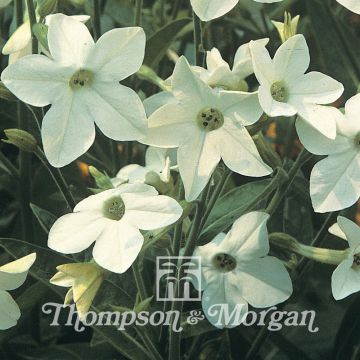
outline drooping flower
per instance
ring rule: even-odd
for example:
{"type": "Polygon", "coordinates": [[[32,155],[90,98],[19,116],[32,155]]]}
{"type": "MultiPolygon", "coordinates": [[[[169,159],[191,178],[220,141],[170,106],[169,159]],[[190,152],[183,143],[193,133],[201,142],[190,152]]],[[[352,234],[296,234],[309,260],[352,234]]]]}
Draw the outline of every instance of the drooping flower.
{"type": "Polygon", "coordinates": [[[138,70],[143,60],[145,44],[145,35],[143,29],[139,27],[115,29],[107,32],[95,43],[86,26],[80,22],[61,14],[56,14],[49,18],[48,41],[51,58],[41,55],[30,55],[20,59],[3,71],[1,78],[5,85],[21,100],[33,106],[45,106],[52,103],[52,106],[43,119],[42,128],[42,137],[45,154],[53,166],[60,167],[70,163],[88,150],[95,138],[94,122],[106,136],[116,140],[140,140],[146,131],[146,115],[140,99],[134,91],[118,83],[138,70]]]}
{"type": "Polygon", "coordinates": [[[258,120],[262,113],[256,94],[236,91],[227,91],[216,88],[212,89],[193,73],[185,57],[181,57],[176,64],[171,85],[174,99],[161,107],[150,116],[148,134],[144,142],[150,145],[167,148],[173,148],[178,147],[177,157],[180,174],[184,183],[186,201],[192,201],[196,199],[208,182],[210,177],[221,158],[230,169],[243,175],[259,177],[270,174],[272,170],[262,160],[254,143],[245,126],[253,124],[258,120]]]}
{"type": "Polygon", "coordinates": [[[357,14],[360,14],[360,2],[357,0],[337,0],[338,4],[339,3],[351,11],[357,14]]]}
{"type": "MultiPolygon", "coordinates": [[[[269,243],[266,225],[269,215],[263,212],[252,212],[242,216],[233,224],[232,228],[227,234],[221,233],[206,245],[197,247],[193,256],[201,258],[202,277],[200,290],[204,291],[202,297],[202,307],[209,322],[218,328],[238,326],[243,318],[247,312],[249,304],[257,308],[269,307],[287,300],[292,293],[292,283],[289,275],[285,267],[279,259],[268,255],[269,249],[269,243]],[[238,318],[234,317],[228,320],[217,311],[217,307],[222,304],[228,305],[228,314],[233,313],[237,306],[242,306],[238,318]]],[[[197,281],[193,281],[194,286],[198,285],[197,281]]]]}
{"type": "Polygon", "coordinates": [[[327,212],[340,210],[348,207],[354,204],[360,198],[360,123],[359,119],[360,109],[360,95],[356,95],[347,101],[345,108],[345,116],[338,110],[333,107],[333,111],[336,115],[337,134],[334,140],[328,139],[304,122],[299,122],[296,124],[298,133],[301,141],[308,151],[317,155],[329,155],[326,158],[318,162],[314,167],[311,173],[310,180],[310,193],[313,206],[316,212],[327,212]]]}
{"type": "MultiPolygon", "coordinates": [[[[216,18],[223,16],[235,7],[239,1],[239,0],[191,0],[191,4],[195,13],[198,15],[201,20],[205,21],[209,21],[216,18]]],[[[266,3],[270,3],[279,2],[283,0],[254,0],[255,2],[266,3]]]]}
{"type": "Polygon", "coordinates": [[[332,103],[340,97],[344,89],[341,83],[322,73],[313,71],[305,74],[310,62],[309,50],[305,39],[303,35],[299,34],[290,38],[279,47],[273,59],[272,60],[265,46],[254,42],[249,42],[253,60],[254,73],[260,85],[258,91],[260,103],[265,113],[272,117],[279,116],[292,116],[298,114],[300,117],[298,121],[305,121],[329,138],[335,138],[336,130],[335,116],[331,108],[320,105],[332,103]]]}
{"type": "Polygon", "coordinates": [[[329,230],[329,232],[343,239],[348,241],[349,247],[348,256],[337,267],[333,273],[331,282],[332,292],[335,299],[338,300],[342,299],[356,292],[360,291],[360,227],[345,217],[339,216],[337,219],[337,223],[332,226],[329,230]]]}
{"type": "MultiPolygon", "coordinates": [[[[32,54],[31,34],[30,21],[26,20],[22,25],[18,27],[5,44],[1,52],[5,55],[9,55],[9,64],[11,64],[22,57],[32,54]]],[[[78,21],[85,23],[91,18],[87,15],[75,15],[70,17],[78,21]]],[[[49,20],[53,15],[48,15],[45,19],[45,24],[48,25],[49,24],[49,20]]],[[[40,44],[40,50],[49,56],[48,52],[40,44]]]]}
{"type": "Polygon", "coordinates": [[[170,170],[176,168],[176,149],[171,149],[159,148],[150,146],[146,151],[145,158],[145,167],[137,164],[131,164],[124,167],[118,172],[115,178],[111,179],[112,183],[115,187],[126,182],[135,183],[137,182],[150,184],[149,181],[156,180],[155,178],[157,178],[163,182],[168,183],[170,180],[170,170]]]}
{"type": "Polygon", "coordinates": [[[36,253],[31,254],[4,265],[0,267],[0,330],[4,330],[16,325],[21,314],[18,306],[14,300],[8,292],[9,290],[13,290],[21,286],[25,281],[29,270],[36,258],[36,253]]]}
{"type": "Polygon", "coordinates": [[[160,195],[151,185],[140,184],[124,184],[115,189],[111,189],[91,196],[83,200],[74,208],[74,212],[63,216],[56,221],[49,233],[48,246],[52,249],[65,254],[81,252],[95,242],[93,253],[94,260],[103,268],[116,273],[123,273],[131,266],[142,248],[144,237],[139,230],[152,230],[164,227],[173,223],[179,219],[182,213],[182,208],[175,200],[167,196],[160,195]]]}
{"type": "MultiPolygon", "coordinates": [[[[228,90],[243,90],[247,91],[247,85],[244,79],[253,73],[252,59],[249,47],[249,42],[240,46],[236,52],[232,69],[226,61],[224,61],[218,49],[214,48],[210,51],[207,52],[206,60],[207,64],[207,69],[200,67],[195,67],[195,72],[199,74],[200,78],[211,87],[219,87],[228,90]]],[[[255,41],[255,42],[264,46],[268,43],[268,39],[260,39],[255,41]]]]}
{"type": "Polygon", "coordinates": [[[78,311],[80,320],[84,317],[89,310],[92,303],[103,281],[107,271],[100,267],[94,262],[89,262],[87,263],[73,263],[60,265],[55,268],[59,271],[50,279],[50,283],[58,286],[67,287],[71,287],[65,296],[64,305],[69,305],[74,302],[78,311]]]}

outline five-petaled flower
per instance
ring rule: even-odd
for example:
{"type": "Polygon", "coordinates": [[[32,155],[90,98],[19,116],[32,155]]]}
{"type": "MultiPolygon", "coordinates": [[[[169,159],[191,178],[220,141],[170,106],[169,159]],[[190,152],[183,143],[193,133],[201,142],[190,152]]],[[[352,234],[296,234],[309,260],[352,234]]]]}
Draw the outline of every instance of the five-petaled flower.
{"type": "Polygon", "coordinates": [[[250,49],[252,54],[254,71],[256,77],[260,85],[258,91],[260,103],[265,113],[272,117],[279,116],[292,116],[297,114],[301,117],[297,121],[305,121],[329,138],[335,138],[336,132],[335,116],[331,108],[320,105],[332,103],[337,100],[341,95],[344,89],[341,83],[322,73],[313,71],[306,74],[305,73],[309,66],[310,62],[309,50],[305,39],[303,35],[299,34],[290,38],[279,47],[273,59],[272,60],[265,46],[254,41],[250,42],[250,49]]]}
{"type": "Polygon", "coordinates": [[[340,210],[348,207],[354,204],[360,198],[360,123],[359,119],[360,109],[360,95],[358,94],[348,100],[345,106],[345,116],[338,109],[332,108],[336,115],[337,133],[335,140],[328,139],[304,122],[297,122],[297,131],[301,141],[305,147],[311,152],[317,155],[329,155],[326,158],[318,162],[314,167],[311,173],[310,180],[310,193],[314,209],[318,212],[327,212],[340,210]]]}
{"type": "MultiPolygon", "coordinates": [[[[218,328],[238,326],[248,310],[248,303],[256,308],[269,307],[287,300],[292,293],[292,283],[289,275],[285,267],[279,259],[268,255],[269,249],[269,243],[266,225],[269,215],[263,212],[251,212],[241,217],[233,224],[232,228],[227,234],[221,233],[206,245],[197,247],[193,255],[201,258],[202,279],[201,288],[204,292],[202,296],[202,307],[209,322],[218,328]],[[227,319],[214,309],[219,304],[227,304],[229,308],[227,313],[232,314],[238,305],[242,305],[239,316],[227,319]]],[[[197,281],[193,281],[194,286],[198,285],[197,281]]]]}
{"type": "Polygon", "coordinates": [[[337,219],[337,223],[332,226],[329,230],[329,232],[343,239],[348,241],[349,247],[347,258],[342,261],[337,267],[333,273],[331,282],[332,292],[335,299],[338,300],[342,299],[356,292],[360,291],[360,227],[345,217],[339,216],[337,219]]]}
{"type": "Polygon", "coordinates": [[[360,14],[360,2],[357,0],[337,0],[338,4],[339,3],[351,11],[357,14],[360,14]]]}
{"type": "Polygon", "coordinates": [[[56,14],[49,18],[48,41],[51,58],[43,55],[31,55],[21,58],[3,71],[1,78],[5,85],[21,100],[33,106],[44,106],[52,104],[42,123],[42,137],[45,154],[52,165],[58,167],[65,166],[86,152],[93,143],[95,136],[94,122],[107,137],[117,140],[139,140],[144,136],[146,129],[146,116],[141,100],[133,90],[118,83],[138,70],[143,60],[145,45],[145,35],[143,29],[138,27],[115,29],[108,31],[95,43],[86,26],[80,22],[62,14],[56,14]]]}
{"type": "Polygon", "coordinates": [[[176,64],[171,85],[174,99],[157,110],[149,118],[149,125],[148,134],[144,142],[154,146],[171,148],[178,147],[177,157],[180,174],[184,183],[186,200],[191,201],[195,200],[207,184],[215,168],[221,159],[232,170],[243,175],[259,177],[270,174],[272,170],[262,160],[254,143],[245,126],[255,123],[261,115],[262,111],[258,103],[257,94],[237,91],[227,91],[216,88],[212,89],[199,78],[191,69],[186,59],[182,56],[176,64]]]}
{"type": "Polygon", "coordinates": [[[123,273],[133,264],[141,249],[145,238],[139,230],[152,230],[164,227],[173,223],[179,219],[182,213],[182,209],[178,202],[170,197],[161,195],[150,185],[140,184],[124,184],[115,189],[111,189],[91,196],[83,200],[74,208],[74,212],[60,217],[54,224],[49,233],[48,246],[52,249],[65,254],[81,252],[95,242],[93,250],[93,256],[98,265],[110,271],[117,273],[123,273]]]}
{"type": "Polygon", "coordinates": [[[36,253],[31,254],[26,256],[4,265],[0,266],[0,330],[7,329],[16,325],[17,321],[20,317],[20,309],[14,300],[8,292],[9,290],[13,290],[21,286],[25,281],[29,270],[36,258],[36,253]]]}

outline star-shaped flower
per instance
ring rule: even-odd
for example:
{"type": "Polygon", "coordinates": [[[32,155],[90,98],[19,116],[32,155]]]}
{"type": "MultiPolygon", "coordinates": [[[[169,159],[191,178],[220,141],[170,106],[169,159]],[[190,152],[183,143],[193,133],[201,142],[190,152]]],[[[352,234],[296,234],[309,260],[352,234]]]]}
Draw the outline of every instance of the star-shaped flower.
{"type": "Polygon", "coordinates": [[[94,141],[95,135],[94,122],[106,136],[116,140],[139,140],[146,131],[146,115],[140,99],[134,91],[118,83],[138,70],[143,60],[145,44],[144,31],[139,27],[115,29],[107,32],[95,43],[86,26],[80,22],[61,14],[55,14],[49,19],[48,42],[51,58],[41,55],[31,55],[20,59],[3,71],[1,78],[5,85],[21,100],[33,106],[44,106],[52,104],[42,122],[42,137],[45,154],[53,166],[60,167],[68,164],[87,151],[94,141]]]}
{"type": "Polygon", "coordinates": [[[331,282],[332,292],[335,299],[338,300],[342,299],[356,292],[360,291],[360,227],[345,217],[339,216],[337,219],[337,223],[332,226],[329,230],[329,232],[343,239],[348,241],[349,247],[348,256],[337,267],[333,273],[331,282]]]}
{"type": "Polygon", "coordinates": [[[359,119],[360,109],[360,95],[356,95],[347,101],[345,108],[345,116],[338,110],[333,107],[333,111],[336,115],[337,132],[335,140],[328,139],[304,122],[299,122],[296,124],[298,133],[301,141],[308,151],[317,155],[328,155],[328,157],[318,162],[314,167],[311,173],[310,182],[310,193],[314,209],[318,212],[327,212],[340,210],[348,207],[354,204],[360,198],[360,123],[359,119]]]}
{"type": "Polygon", "coordinates": [[[298,121],[305,121],[329,138],[335,138],[336,130],[336,126],[334,117],[330,110],[326,107],[320,105],[332,103],[337,100],[342,94],[344,89],[342,84],[328,76],[318,72],[314,72],[305,73],[309,66],[310,61],[309,50],[305,39],[303,35],[299,34],[290,38],[279,47],[273,59],[272,60],[265,46],[254,42],[249,42],[253,60],[254,73],[260,85],[258,90],[260,103],[265,113],[272,117],[279,116],[292,116],[298,114],[302,118],[298,121]]]}
{"type": "Polygon", "coordinates": [[[196,199],[208,182],[210,177],[221,158],[230,169],[243,175],[259,177],[270,174],[272,170],[262,160],[254,143],[245,126],[253,124],[258,120],[262,113],[256,94],[236,91],[226,91],[219,89],[212,89],[195,75],[191,69],[185,57],[181,57],[176,64],[171,85],[174,99],[157,110],[149,118],[149,125],[148,134],[144,142],[154,146],[170,148],[178,147],[177,157],[180,174],[184,183],[186,201],[192,201],[196,199]]]}
{"type": "Polygon", "coordinates": [[[16,260],[0,267],[0,330],[4,330],[16,325],[17,321],[20,317],[20,309],[14,300],[8,292],[9,290],[13,290],[21,286],[25,281],[29,270],[36,258],[36,254],[33,253],[22,258],[16,260]]]}
{"type": "MultiPolygon", "coordinates": [[[[269,243],[266,225],[269,215],[263,212],[251,212],[239,218],[233,225],[228,234],[221,233],[206,245],[197,247],[193,255],[201,258],[202,279],[201,286],[204,292],[202,298],[202,307],[209,322],[218,328],[238,326],[241,320],[248,310],[248,303],[257,308],[273,306],[288,299],[292,293],[292,283],[289,275],[285,267],[279,259],[267,255],[269,251],[269,243]],[[229,323],[215,311],[218,304],[227,304],[230,315],[238,305],[242,305],[240,317],[234,319],[229,323]]],[[[193,281],[195,287],[197,282],[193,281]]]]}
{"type": "Polygon", "coordinates": [[[338,4],[339,3],[351,11],[357,14],[360,14],[360,2],[357,0],[337,0],[338,4]]]}
{"type": "MultiPolygon", "coordinates": [[[[190,0],[194,11],[199,17],[202,21],[209,21],[216,18],[220,17],[227,13],[235,7],[240,0],[220,0],[222,1],[216,0],[190,0]]],[[[279,2],[283,0],[254,0],[255,2],[266,3],[270,3],[279,2]]]]}
{"type": "MultiPolygon", "coordinates": [[[[249,42],[240,46],[236,52],[232,69],[231,70],[229,65],[222,57],[218,49],[214,48],[210,51],[207,52],[206,60],[207,64],[207,69],[200,67],[195,67],[195,71],[199,74],[200,78],[211,87],[220,87],[226,90],[247,90],[247,85],[244,79],[253,73],[252,59],[249,47],[249,42]]],[[[260,39],[255,41],[255,42],[264,46],[268,43],[268,39],[260,39]]]]}
{"type": "Polygon", "coordinates": [[[153,187],[145,184],[124,184],[115,189],[111,189],[91,196],[83,200],[74,208],[74,212],[63,216],[56,221],[49,233],[48,246],[52,249],[65,254],[81,252],[95,242],[93,253],[94,260],[103,268],[116,273],[123,273],[132,265],[140,251],[143,244],[144,238],[139,230],[152,230],[164,227],[173,223],[179,219],[182,213],[182,208],[175,200],[167,196],[159,195],[153,187]]]}

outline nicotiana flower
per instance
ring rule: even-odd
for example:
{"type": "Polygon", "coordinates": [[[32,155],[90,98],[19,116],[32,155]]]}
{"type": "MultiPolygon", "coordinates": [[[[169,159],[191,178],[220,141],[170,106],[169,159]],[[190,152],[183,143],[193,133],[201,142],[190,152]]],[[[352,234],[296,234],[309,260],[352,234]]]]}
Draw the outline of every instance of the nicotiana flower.
{"type": "Polygon", "coordinates": [[[13,290],[21,286],[25,281],[29,270],[36,258],[36,253],[31,254],[26,256],[4,265],[0,267],[0,330],[4,330],[16,325],[21,314],[18,306],[14,300],[8,292],[9,290],[13,290]]]}
{"type": "Polygon", "coordinates": [[[95,242],[93,253],[94,260],[103,268],[116,273],[124,273],[135,260],[143,245],[144,237],[139,230],[152,230],[167,226],[178,220],[182,213],[182,208],[175,200],[167,196],[159,195],[153,187],[145,184],[124,184],[115,189],[111,189],[91,196],[83,200],[74,208],[74,212],[63,216],[56,221],[49,233],[48,246],[56,251],[67,254],[83,251],[95,242]]]}
{"type": "Polygon", "coordinates": [[[292,116],[298,114],[302,118],[298,121],[305,121],[329,138],[335,138],[336,132],[336,126],[334,116],[330,108],[320,105],[332,103],[340,97],[344,89],[342,84],[328,76],[318,72],[314,72],[305,73],[309,66],[310,61],[309,50],[305,39],[303,35],[299,34],[290,38],[279,47],[273,59],[272,60],[265,46],[255,42],[250,42],[250,46],[253,62],[254,72],[260,85],[258,91],[260,104],[265,112],[270,116],[292,116]]]}
{"type": "MultiPolygon", "coordinates": [[[[226,61],[224,61],[218,49],[214,48],[210,51],[207,52],[206,63],[207,61],[207,69],[200,67],[195,67],[195,71],[199,74],[200,78],[211,87],[220,87],[226,90],[247,90],[247,85],[244,79],[253,73],[252,59],[249,47],[249,42],[240,46],[236,52],[232,69],[226,61]]],[[[268,39],[262,39],[254,41],[264,46],[268,43],[268,39]]]]}
{"type": "Polygon", "coordinates": [[[146,151],[145,158],[145,167],[137,164],[131,164],[124,167],[118,172],[115,178],[111,179],[112,183],[115,187],[126,182],[135,183],[137,182],[144,183],[158,179],[167,183],[170,181],[170,170],[176,168],[177,161],[176,158],[176,149],[171,149],[159,148],[150,146],[146,151]]]}
{"type": "Polygon", "coordinates": [[[89,262],[87,263],[73,263],[60,265],[55,268],[59,271],[50,279],[50,283],[58,286],[67,287],[71,287],[65,296],[64,305],[69,305],[74,301],[78,312],[80,321],[89,310],[92,303],[103,281],[107,271],[100,267],[94,262],[89,262]]]}
{"type": "Polygon", "coordinates": [[[340,263],[332,274],[332,279],[331,283],[333,296],[337,300],[343,299],[353,293],[360,291],[360,227],[345,217],[339,216],[337,219],[337,223],[332,226],[329,230],[329,232],[349,242],[349,249],[347,258],[340,263]]]}
{"type": "Polygon", "coordinates": [[[337,0],[338,4],[339,3],[351,11],[357,14],[360,14],[360,2],[357,0],[337,0]]]}
{"type": "Polygon", "coordinates": [[[87,151],[94,141],[95,135],[94,122],[106,136],[116,140],[137,140],[143,137],[146,127],[146,115],[140,99],[134,91],[118,83],[138,70],[143,60],[145,44],[145,35],[143,29],[138,27],[115,29],[107,32],[95,44],[86,26],[80,22],[61,14],[56,14],[49,18],[48,42],[51,58],[41,55],[31,55],[20,59],[3,71],[1,78],[5,85],[21,100],[34,106],[45,106],[52,103],[52,106],[43,119],[42,128],[42,137],[45,154],[52,165],[58,167],[66,165],[87,151]]]}
{"type": "MultiPolygon", "coordinates": [[[[222,1],[216,0],[190,0],[194,11],[199,17],[202,21],[209,21],[216,18],[220,17],[227,13],[235,7],[240,0],[220,0],[222,1]]],[[[266,3],[270,3],[279,2],[283,0],[254,0],[255,2],[266,3]]]]}
{"type": "Polygon", "coordinates": [[[258,120],[262,113],[256,94],[236,91],[228,91],[210,88],[194,74],[185,58],[181,57],[176,64],[172,80],[173,100],[161,107],[150,116],[148,134],[144,142],[154,146],[169,148],[178,147],[177,157],[180,174],[184,183],[186,201],[192,201],[196,199],[208,182],[210,177],[221,158],[231,170],[244,175],[257,177],[267,175],[273,171],[262,160],[254,143],[245,126],[253,124],[258,120]]]}
{"type": "Polygon", "coordinates": [[[297,30],[300,17],[299,15],[298,15],[293,18],[292,18],[290,13],[286,12],[285,11],[284,18],[284,22],[272,21],[273,24],[277,30],[279,34],[281,41],[284,42],[290,38],[291,37],[297,34],[297,30]]]}
{"type": "Polygon", "coordinates": [[[327,212],[339,210],[346,208],[354,204],[360,198],[360,123],[359,119],[360,109],[360,94],[348,100],[345,106],[345,115],[335,108],[333,110],[336,115],[337,133],[336,137],[333,141],[323,136],[304,122],[297,122],[296,127],[301,141],[307,150],[317,155],[328,155],[328,157],[318,162],[314,167],[311,173],[310,182],[310,193],[314,209],[318,212],[327,212]]]}
{"type": "MultiPolygon", "coordinates": [[[[238,326],[248,310],[248,303],[257,308],[273,306],[288,299],[292,293],[292,283],[289,275],[285,267],[279,259],[267,255],[269,251],[269,243],[266,225],[269,215],[263,212],[256,211],[244,215],[235,222],[228,234],[221,233],[206,245],[197,247],[193,255],[201,258],[202,279],[201,286],[204,292],[202,298],[202,307],[209,322],[218,328],[238,326]],[[219,317],[216,305],[227,304],[230,315],[238,305],[242,305],[241,316],[227,324],[225,317],[219,317]]],[[[197,282],[193,281],[194,286],[197,286],[197,282]]]]}
{"type": "MultiPolygon", "coordinates": [[[[9,55],[9,64],[13,63],[20,58],[32,53],[31,34],[30,21],[26,20],[21,26],[17,28],[3,47],[2,52],[5,55],[9,55]]],[[[85,23],[91,18],[87,15],[76,15],[71,17],[76,20],[85,23]]],[[[48,15],[45,19],[45,24],[48,25],[50,18],[55,15],[48,15]]],[[[46,50],[41,47],[39,43],[41,51],[50,56],[46,50]]]]}

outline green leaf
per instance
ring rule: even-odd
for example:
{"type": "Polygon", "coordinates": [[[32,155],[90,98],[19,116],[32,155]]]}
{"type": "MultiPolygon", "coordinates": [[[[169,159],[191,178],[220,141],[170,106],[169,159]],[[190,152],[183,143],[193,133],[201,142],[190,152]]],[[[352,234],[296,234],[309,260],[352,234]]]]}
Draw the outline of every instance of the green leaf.
{"type": "Polygon", "coordinates": [[[43,47],[45,49],[48,51],[49,51],[48,42],[48,37],[47,39],[48,31],[48,26],[44,24],[40,23],[36,23],[38,24],[34,24],[32,28],[34,33],[34,34],[39,42],[43,47]]]}
{"type": "Polygon", "coordinates": [[[52,226],[55,222],[57,219],[57,217],[48,211],[39,207],[34,204],[30,203],[30,207],[32,211],[39,223],[42,228],[45,232],[47,234],[48,234],[52,226]]]}
{"type": "Polygon", "coordinates": [[[187,25],[191,22],[191,18],[182,18],[170,22],[160,29],[148,39],[145,52],[144,64],[148,66],[153,68],[158,64],[165,54],[168,49],[171,45],[176,39],[180,31],[187,25]]]}
{"type": "Polygon", "coordinates": [[[227,193],[216,202],[214,208],[205,224],[204,229],[200,237],[199,243],[201,244],[212,239],[221,232],[226,231],[232,224],[236,220],[245,212],[249,205],[253,202],[255,198],[267,188],[271,182],[270,178],[260,181],[252,182],[239,187],[235,188],[227,193]]]}

